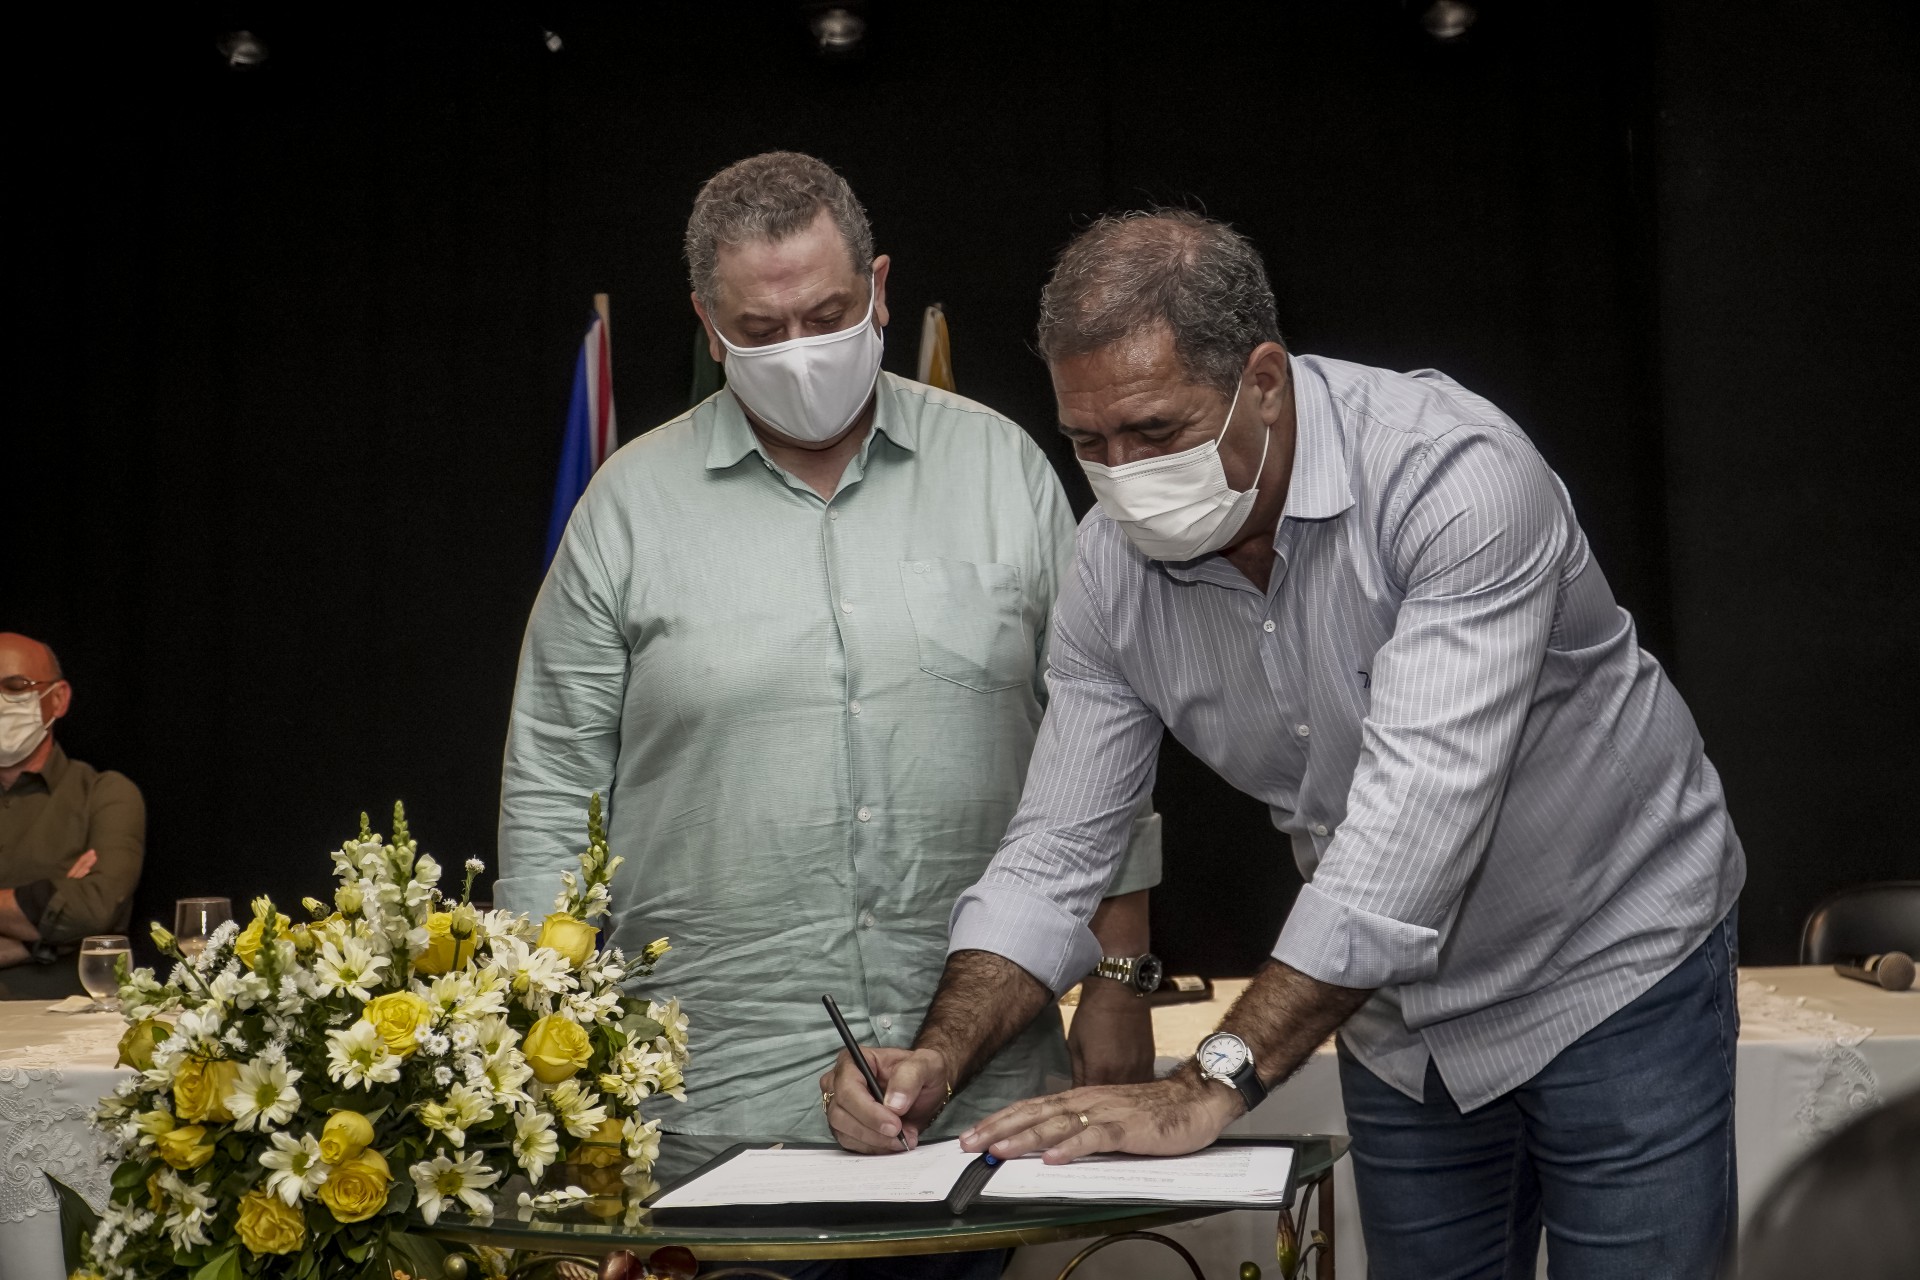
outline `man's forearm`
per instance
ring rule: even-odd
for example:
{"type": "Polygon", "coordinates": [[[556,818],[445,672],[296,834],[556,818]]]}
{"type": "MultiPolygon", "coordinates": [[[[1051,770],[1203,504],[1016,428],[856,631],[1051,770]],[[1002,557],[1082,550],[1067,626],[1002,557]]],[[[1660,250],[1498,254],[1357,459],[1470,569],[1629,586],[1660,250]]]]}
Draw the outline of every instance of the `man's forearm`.
{"type": "Polygon", "coordinates": [[[962,950],[949,956],[939,985],[914,1045],[941,1053],[950,1073],[948,1086],[957,1092],[1006,1044],[1032,1021],[1053,998],[1046,986],[1009,959],[988,951],[962,950]]]}
{"type": "Polygon", "coordinates": [[[40,941],[40,934],[35,924],[27,918],[19,907],[14,889],[0,889],[0,936],[26,943],[40,941]]]}
{"type": "Polygon", "coordinates": [[[1105,956],[1136,957],[1150,950],[1148,891],[1143,889],[1103,900],[1093,916],[1090,926],[1105,956]]]}
{"type": "Polygon", "coordinates": [[[1336,986],[1318,981],[1284,963],[1268,960],[1222,1020],[1219,1029],[1236,1034],[1247,1043],[1263,1083],[1271,1090],[1286,1079],[1342,1024],[1365,1003],[1372,990],[1336,986]]]}

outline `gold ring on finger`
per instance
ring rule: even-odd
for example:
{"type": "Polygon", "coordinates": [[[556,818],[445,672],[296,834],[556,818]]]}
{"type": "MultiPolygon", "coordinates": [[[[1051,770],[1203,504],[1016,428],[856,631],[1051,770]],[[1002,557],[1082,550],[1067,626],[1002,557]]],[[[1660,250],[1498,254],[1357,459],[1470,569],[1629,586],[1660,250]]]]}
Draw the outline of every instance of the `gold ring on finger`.
{"type": "Polygon", "coordinates": [[[1086,1113],[1080,1112],[1077,1117],[1080,1124],[1083,1129],[1087,1128],[1090,1124],[1090,1120],[1086,1113]]]}
{"type": "Polygon", "coordinates": [[[834,1097],[834,1092],[830,1090],[822,1091],[821,1098],[821,1103],[823,1110],[831,1107],[834,1097]]]}

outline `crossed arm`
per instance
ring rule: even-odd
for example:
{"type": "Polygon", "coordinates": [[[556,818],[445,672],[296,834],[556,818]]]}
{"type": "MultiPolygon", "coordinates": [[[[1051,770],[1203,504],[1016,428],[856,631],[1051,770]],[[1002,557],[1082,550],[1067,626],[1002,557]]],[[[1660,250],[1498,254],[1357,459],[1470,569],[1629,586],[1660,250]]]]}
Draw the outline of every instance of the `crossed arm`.
{"type": "MultiPolygon", "coordinates": [[[[29,944],[41,941],[41,935],[35,922],[29,919],[19,906],[15,889],[0,889],[0,967],[7,967],[25,962],[30,956],[29,944]]],[[[66,878],[72,880],[84,878],[94,868],[98,856],[96,850],[88,849],[80,855],[66,873],[66,878]]]]}

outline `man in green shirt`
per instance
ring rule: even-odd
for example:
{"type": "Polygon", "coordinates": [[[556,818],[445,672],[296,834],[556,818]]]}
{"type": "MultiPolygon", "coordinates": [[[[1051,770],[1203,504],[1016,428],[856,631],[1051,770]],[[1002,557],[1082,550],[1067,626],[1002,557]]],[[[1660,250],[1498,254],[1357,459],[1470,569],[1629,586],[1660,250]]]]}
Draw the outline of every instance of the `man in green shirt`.
{"type": "Polygon", "coordinates": [[[123,775],[69,760],[54,738],[52,727],[70,708],[72,692],[50,647],[23,635],[0,632],[0,986],[13,999],[79,992],[73,964],[56,962],[72,954],[82,937],[126,930],[144,853],[144,803],[138,788],[123,775]]]}
{"type": "MultiPolygon", "coordinates": [[[[586,796],[608,796],[611,848],[628,859],[616,881],[609,939],[630,953],[663,934],[674,944],[644,989],[683,1000],[696,1048],[687,1102],[658,1113],[677,1133],[830,1140],[817,1079],[841,1047],[819,999],[832,993],[863,1043],[909,1046],[944,963],[949,910],[989,862],[1015,809],[1046,696],[1045,661],[1053,600],[1073,554],[1073,522],[1061,487],[1039,449],[1016,424],[974,402],[879,371],[889,259],[874,256],[865,215],[842,179],[817,159],[773,152],[722,170],[700,192],[686,236],[695,305],[728,388],[617,451],[581,498],[532,612],[521,656],[503,770],[498,904],[543,913],[583,840],[586,796]]],[[[1152,1064],[1146,1003],[1117,981],[1089,979],[1072,1061],[1051,1008],[955,1099],[931,1130],[942,1135],[1073,1072],[1084,1079],[1145,1078],[1152,1064]]],[[[1133,848],[1094,927],[1112,956],[1145,952],[1145,889],[1159,878],[1158,817],[1136,815],[1133,848]]]]}

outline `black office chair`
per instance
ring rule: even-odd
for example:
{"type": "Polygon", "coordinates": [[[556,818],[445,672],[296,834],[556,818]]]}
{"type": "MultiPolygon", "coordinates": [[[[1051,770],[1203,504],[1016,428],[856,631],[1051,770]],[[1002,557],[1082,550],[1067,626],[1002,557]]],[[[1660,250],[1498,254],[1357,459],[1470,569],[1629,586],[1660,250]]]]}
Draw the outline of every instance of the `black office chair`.
{"type": "Polygon", "coordinates": [[[1833,894],[1816,906],[1805,922],[1800,947],[1801,964],[1829,964],[1838,959],[1897,951],[1920,958],[1920,879],[1877,883],[1852,887],[1833,894]]]}

